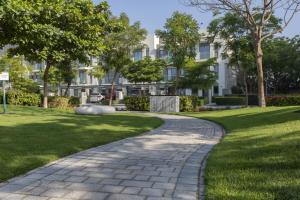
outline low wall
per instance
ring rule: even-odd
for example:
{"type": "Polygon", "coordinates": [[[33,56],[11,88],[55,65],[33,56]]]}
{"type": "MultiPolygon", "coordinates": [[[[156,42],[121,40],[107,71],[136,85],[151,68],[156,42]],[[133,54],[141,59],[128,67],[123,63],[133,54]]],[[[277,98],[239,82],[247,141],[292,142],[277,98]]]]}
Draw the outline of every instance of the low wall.
{"type": "Polygon", "coordinates": [[[150,99],[150,112],[179,112],[180,110],[180,98],[177,96],[151,96],[150,99]]]}

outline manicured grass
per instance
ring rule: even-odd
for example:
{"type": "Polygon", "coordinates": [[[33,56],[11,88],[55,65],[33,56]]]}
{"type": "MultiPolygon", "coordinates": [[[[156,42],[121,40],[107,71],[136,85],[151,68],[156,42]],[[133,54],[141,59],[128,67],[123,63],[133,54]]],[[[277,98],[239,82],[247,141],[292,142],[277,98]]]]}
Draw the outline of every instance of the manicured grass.
{"type": "Polygon", "coordinates": [[[208,185],[206,189],[206,195],[208,200],[273,200],[293,200],[300,199],[300,112],[296,112],[300,107],[271,107],[266,109],[256,108],[243,109],[237,110],[194,113],[185,113],[186,115],[211,120],[217,122],[225,127],[227,133],[222,142],[215,147],[209,156],[207,166],[205,173],[205,180],[208,185]]]}
{"type": "Polygon", "coordinates": [[[159,126],[163,123],[160,119],[137,114],[131,114],[127,113],[99,116],[86,116],[76,115],[70,112],[63,112],[52,110],[44,110],[39,108],[29,107],[11,107],[8,111],[16,114],[0,115],[0,182],[1,182],[17,175],[22,174],[30,170],[67,155],[86,149],[136,135],[152,129],[159,126]]]}

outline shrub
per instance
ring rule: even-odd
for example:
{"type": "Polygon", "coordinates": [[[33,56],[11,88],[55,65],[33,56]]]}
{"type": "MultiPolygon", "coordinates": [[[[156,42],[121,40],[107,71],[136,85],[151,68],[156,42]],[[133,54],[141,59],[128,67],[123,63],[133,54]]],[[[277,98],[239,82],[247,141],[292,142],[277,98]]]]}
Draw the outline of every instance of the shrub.
{"type": "Polygon", "coordinates": [[[183,112],[188,112],[197,110],[201,107],[208,103],[207,99],[201,97],[193,96],[180,96],[180,111],[183,112]]]}
{"type": "Polygon", "coordinates": [[[150,100],[149,96],[128,96],[124,98],[124,102],[127,108],[127,110],[134,111],[149,111],[150,109],[150,100]]]}
{"type": "Polygon", "coordinates": [[[41,98],[39,94],[29,93],[23,92],[19,90],[10,90],[7,94],[7,99],[9,104],[15,105],[32,106],[40,106],[41,102],[41,98]]]}
{"type": "Polygon", "coordinates": [[[68,102],[69,106],[74,107],[78,107],[80,105],[80,101],[79,97],[73,97],[75,96],[71,97],[70,97],[68,102]]]}
{"type": "Polygon", "coordinates": [[[233,96],[228,96],[226,97],[215,97],[213,98],[213,102],[214,102],[218,105],[245,105],[245,97],[233,96]]]}
{"type": "Polygon", "coordinates": [[[271,97],[266,97],[266,100],[267,106],[293,106],[300,105],[300,96],[273,96],[271,97]]]}
{"type": "Polygon", "coordinates": [[[68,97],[54,96],[49,96],[48,99],[48,104],[49,108],[51,108],[66,109],[70,108],[69,102],[69,98],[68,97]]]}

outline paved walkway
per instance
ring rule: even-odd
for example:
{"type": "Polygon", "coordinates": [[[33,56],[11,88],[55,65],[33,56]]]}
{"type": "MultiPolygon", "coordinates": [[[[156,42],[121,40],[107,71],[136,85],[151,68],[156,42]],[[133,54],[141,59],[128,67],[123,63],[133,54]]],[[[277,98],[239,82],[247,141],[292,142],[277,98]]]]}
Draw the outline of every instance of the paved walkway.
{"type": "Polygon", "coordinates": [[[127,139],[91,149],[66,157],[48,165],[30,172],[23,176],[15,178],[6,183],[0,185],[0,199],[21,200],[35,199],[40,200],[89,200],[155,200],[184,199],[195,200],[201,197],[202,185],[202,178],[199,174],[202,162],[209,151],[218,142],[222,135],[222,128],[213,123],[197,119],[180,116],[160,115],[158,116],[165,120],[165,124],[159,128],[137,137],[127,139]]]}

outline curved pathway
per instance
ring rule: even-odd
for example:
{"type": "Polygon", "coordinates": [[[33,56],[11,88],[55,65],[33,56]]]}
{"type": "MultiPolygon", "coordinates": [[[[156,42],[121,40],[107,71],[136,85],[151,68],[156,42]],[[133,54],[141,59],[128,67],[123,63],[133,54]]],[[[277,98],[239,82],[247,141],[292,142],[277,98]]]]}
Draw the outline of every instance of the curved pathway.
{"type": "Polygon", "coordinates": [[[164,115],[154,115],[163,119],[166,123],[159,128],[137,137],[130,138],[87,150],[64,158],[9,181],[0,185],[0,199],[27,200],[31,199],[44,200],[82,200],[87,199],[92,200],[155,200],[184,199],[195,200],[199,198],[203,188],[202,183],[203,179],[200,172],[204,161],[207,154],[211,149],[220,139],[223,133],[223,129],[219,126],[211,122],[182,116],[164,115]]]}

